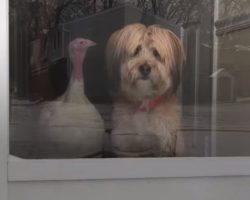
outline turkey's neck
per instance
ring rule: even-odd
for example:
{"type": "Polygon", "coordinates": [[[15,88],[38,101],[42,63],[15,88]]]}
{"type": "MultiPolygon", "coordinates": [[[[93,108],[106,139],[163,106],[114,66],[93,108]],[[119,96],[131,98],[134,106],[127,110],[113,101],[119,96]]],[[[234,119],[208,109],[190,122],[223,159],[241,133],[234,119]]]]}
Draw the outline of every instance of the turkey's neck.
{"type": "Polygon", "coordinates": [[[85,56],[85,54],[80,54],[82,55],[76,53],[71,59],[71,61],[73,66],[70,80],[68,85],[67,90],[64,97],[64,101],[69,102],[75,102],[75,103],[84,101],[86,102],[88,101],[85,95],[84,94],[84,89],[83,70],[83,64],[85,56]]]}
{"type": "Polygon", "coordinates": [[[76,53],[72,59],[72,62],[71,60],[73,67],[72,72],[71,79],[75,81],[83,81],[83,62],[85,57],[85,53],[76,53]]]}

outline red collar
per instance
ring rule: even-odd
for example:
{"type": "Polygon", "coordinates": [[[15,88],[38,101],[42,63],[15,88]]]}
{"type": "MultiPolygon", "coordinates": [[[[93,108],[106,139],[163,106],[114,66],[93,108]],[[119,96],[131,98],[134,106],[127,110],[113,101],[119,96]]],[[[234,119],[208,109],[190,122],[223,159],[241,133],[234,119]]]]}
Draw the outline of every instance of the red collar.
{"type": "Polygon", "coordinates": [[[163,102],[164,98],[164,96],[160,96],[158,97],[157,97],[151,100],[147,101],[141,103],[137,110],[141,112],[148,112],[153,110],[157,107],[163,102]]]}

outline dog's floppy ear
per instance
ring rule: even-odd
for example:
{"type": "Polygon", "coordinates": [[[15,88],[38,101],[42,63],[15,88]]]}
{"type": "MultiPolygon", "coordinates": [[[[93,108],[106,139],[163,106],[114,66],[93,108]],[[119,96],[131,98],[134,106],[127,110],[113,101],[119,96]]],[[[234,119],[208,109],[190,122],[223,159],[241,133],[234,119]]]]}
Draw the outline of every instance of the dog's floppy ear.
{"type": "Polygon", "coordinates": [[[172,49],[171,51],[173,58],[172,64],[170,70],[171,75],[172,79],[172,88],[174,94],[177,90],[180,83],[181,73],[181,69],[185,62],[186,62],[186,58],[184,50],[182,43],[178,37],[172,32],[168,30],[166,30],[168,36],[170,40],[169,40],[171,44],[170,45],[171,49],[172,49]]]}
{"type": "Polygon", "coordinates": [[[180,81],[181,72],[181,68],[185,61],[185,56],[184,49],[182,43],[177,36],[173,32],[158,25],[152,25],[148,27],[148,31],[152,33],[152,36],[156,44],[162,53],[166,56],[165,60],[166,66],[168,66],[170,70],[170,74],[172,81],[172,89],[171,93],[175,93],[178,88],[180,81]]]}
{"type": "Polygon", "coordinates": [[[111,35],[107,43],[106,50],[106,64],[108,76],[109,76],[110,84],[111,91],[113,95],[116,95],[120,87],[120,70],[121,64],[125,58],[126,58],[128,49],[131,49],[134,45],[134,41],[138,41],[142,36],[142,35],[146,28],[143,24],[136,23],[134,24],[130,24],[119,30],[118,30],[111,35]]]}
{"type": "Polygon", "coordinates": [[[111,35],[108,41],[106,48],[106,66],[109,82],[109,87],[111,90],[111,95],[116,95],[118,91],[120,83],[120,62],[121,56],[120,49],[118,49],[118,44],[120,32],[120,30],[118,30],[111,35]]]}

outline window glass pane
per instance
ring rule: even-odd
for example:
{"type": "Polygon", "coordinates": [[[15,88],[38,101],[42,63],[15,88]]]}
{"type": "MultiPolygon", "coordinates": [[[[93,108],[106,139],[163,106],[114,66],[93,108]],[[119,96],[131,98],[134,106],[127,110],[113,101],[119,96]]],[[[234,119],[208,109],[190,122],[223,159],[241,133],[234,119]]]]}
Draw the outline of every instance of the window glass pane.
{"type": "Polygon", "coordinates": [[[10,38],[9,42],[10,52],[10,154],[25,158],[96,158],[119,157],[201,156],[249,156],[250,111],[249,68],[249,54],[250,2],[246,0],[118,0],[10,0],[10,38]]]}

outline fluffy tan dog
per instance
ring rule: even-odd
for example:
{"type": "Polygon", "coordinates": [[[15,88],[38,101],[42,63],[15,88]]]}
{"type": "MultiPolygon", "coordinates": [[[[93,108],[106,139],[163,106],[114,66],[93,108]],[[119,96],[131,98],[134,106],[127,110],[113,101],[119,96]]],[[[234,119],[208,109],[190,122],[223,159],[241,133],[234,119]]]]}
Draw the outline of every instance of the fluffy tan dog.
{"type": "Polygon", "coordinates": [[[180,70],[185,58],[183,48],[180,41],[173,32],[155,25],[147,27],[141,24],[131,24],[113,33],[108,41],[106,53],[108,73],[116,95],[112,119],[113,119],[112,144],[114,152],[121,156],[145,156],[148,154],[142,152],[150,152],[154,147],[154,156],[178,156],[183,154],[183,139],[180,130],[180,110],[175,93],[178,87],[180,80],[180,70]]]}

